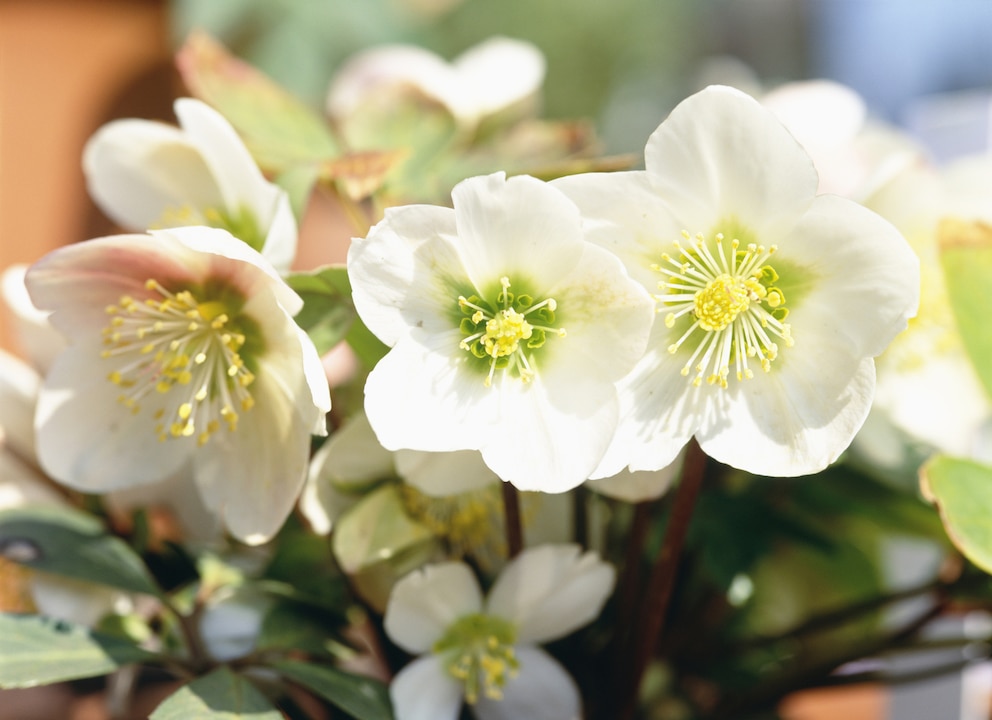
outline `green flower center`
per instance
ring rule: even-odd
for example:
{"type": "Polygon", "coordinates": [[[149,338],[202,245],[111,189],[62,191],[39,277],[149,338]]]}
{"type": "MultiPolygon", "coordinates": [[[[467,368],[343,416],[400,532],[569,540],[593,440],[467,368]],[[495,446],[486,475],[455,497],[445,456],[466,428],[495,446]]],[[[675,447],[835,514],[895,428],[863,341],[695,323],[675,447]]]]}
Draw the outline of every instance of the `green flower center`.
{"type": "Polygon", "coordinates": [[[501,699],[506,682],[518,674],[520,666],[515,654],[514,647],[517,632],[514,624],[501,618],[478,613],[460,617],[433,646],[433,652],[446,656],[445,667],[449,674],[464,685],[465,700],[470,704],[477,702],[480,696],[495,700],[501,699]]]}
{"type": "Polygon", "coordinates": [[[476,295],[469,297],[459,296],[458,302],[462,317],[459,327],[465,335],[459,346],[476,358],[485,361],[487,373],[483,384],[491,386],[496,370],[508,370],[525,383],[530,382],[535,373],[532,363],[533,357],[527,353],[543,346],[549,334],[565,338],[566,330],[554,327],[557,304],[552,297],[536,303],[531,295],[524,293],[510,293],[511,282],[507,277],[501,277],[500,290],[494,303],[490,303],[476,295]]]}
{"type": "Polygon", "coordinates": [[[792,347],[791,326],[783,321],[788,314],[783,291],[775,284],[780,278],[769,261],[778,248],[751,243],[742,248],[738,238],[728,240],[719,232],[709,243],[701,233],[693,237],[683,231],[683,240],[673,243],[679,255],[662,254],[662,263],[651,267],[668,278],[658,284],[662,293],[654,297],[668,311],[665,317],[666,327],[681,330],[680,338],[668,347],[669,353],[688,352],[690,356],[680,372],[686,377],[695,372],[691,382],[698,387],[704,381],[726,388],[732,364],[738,380],[753,378],[752,363],[757,363],[767,373],[779,352],[778,341],[787,347],[792,347]]]}
{"type": "Polygon", "coordinates": [[[159,439],[195,437],[202,446],[224,424],[231,431],[236,431],[239,413],[252,409],[254,400],[248,389],[255,377],[243,359],[250,338],[257,344],[258,332],[247,318],[232,319],[240,299],[223,293],[202,292],[213,299],[199,300],[191,289],[172,293],[155,280],[149,278],[144,285],[153,295],[141,301],[125,295],[116,304],[105,308],[111,320],[103,330],[103,358],[115,364],[107,378],[122,389],[119,401],[137,414],[146,400],[157,407],[153,416],[161,421],[156,428],[159,439]]]}

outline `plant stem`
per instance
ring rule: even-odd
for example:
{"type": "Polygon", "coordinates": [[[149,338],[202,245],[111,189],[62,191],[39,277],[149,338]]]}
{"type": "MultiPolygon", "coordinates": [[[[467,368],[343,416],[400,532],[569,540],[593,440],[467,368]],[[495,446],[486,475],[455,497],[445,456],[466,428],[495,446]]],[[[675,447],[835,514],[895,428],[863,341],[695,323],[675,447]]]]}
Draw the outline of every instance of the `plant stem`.
{"type": "Polygon", "coordinates": [[[706,457],[694,439],[689,442],[680,480],[668,520],[661,549],[654,563],[633,636],[636,641],[630,660],[630,673],[619,705],[621,712],[616,716],[621,720],[630,720],[636,714],[638,695],[642,676],[659,643],[676,581],[680,559],[693,512],[702,484],[706,467],[706,457]]]}
{"type": "Polygon", "coordinates": [[[186,647],[190,667],[196,674],[209,665],[210,661],[195,624],[195,619],[199,610],[199,606],[196,607],[191,615],[185,615],[168,599],[162,598],[163,606],[175,617],[186,647]]]}
{"type": "Polygon", "coordinates": [[[506,535],[508,558],[512,559],[518,555],[523,548],[523,539],[518,490],[510,483],[502,481],[502,496],[504,508],[505,529],[506,535]]]}

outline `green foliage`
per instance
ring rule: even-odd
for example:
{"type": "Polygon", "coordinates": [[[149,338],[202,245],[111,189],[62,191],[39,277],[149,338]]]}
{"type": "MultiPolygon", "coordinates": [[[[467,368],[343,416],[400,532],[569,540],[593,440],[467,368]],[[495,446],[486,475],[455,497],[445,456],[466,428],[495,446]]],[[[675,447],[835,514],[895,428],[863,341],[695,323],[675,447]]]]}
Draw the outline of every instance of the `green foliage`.
{"type": "Polygon", "coordinates": [[[318,695],[346,712],[358,720],[392,720],[393,714],[386,685],[373,679],[344,672],[331,667],[287,660],[273,663],[272,667],[287,679],[309,688],[318,695]]]}
{"type": "Polygon", "coordinates": [[[131,592],[160,595],[160,591],[141,558],[122,540],[108,534],[102,524],[94,518],[81,512],[59,507],[10,509],[0,512],[0,555],[31,568],[70,578],[92,582],[131,592]]]}
{"type": "Polygon", "coordinates": [[[970,460],[939,455],[932,458],[921,470],[921,484],[924,494],[937,505],[948,536],[957,548],[976,565],[987,572],[992,573],[992,467],[970,460]]]}
{"type": "Polygon", "coordinates": [[[205,720],[281,720],[284,716],[246,679],[234,673],[226,667],[221,667],[216,670],[185,685],[161,703],[151,716],[151,720],[189,720],[193,718],[205,720]]]}
{"type": "Polygon", "coordinates": [[[324,354],[345,338],[357,316],[351,295],[351,288],[345,265],[324,266],[310,273],[297,273],[286,278],[287,282],[303,299],[304,307],[295,317],[298,324],[310,337],[320,354],[324,354]]]}
{"type": "Polygon", "coordinates": [[[25,688],[74,679],[101,676],[131,663],[155,661],[156,656],[118,637],[95,632],[66,622],[32,615],[0,614],[0,688],[25,688]]]}

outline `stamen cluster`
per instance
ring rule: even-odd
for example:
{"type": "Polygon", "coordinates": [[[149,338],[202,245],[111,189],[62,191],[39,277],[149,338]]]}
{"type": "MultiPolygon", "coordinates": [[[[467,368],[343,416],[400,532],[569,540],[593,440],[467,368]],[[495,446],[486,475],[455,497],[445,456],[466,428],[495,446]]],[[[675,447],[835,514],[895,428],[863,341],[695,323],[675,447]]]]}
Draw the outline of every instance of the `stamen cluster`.
{"type": "Polygon", "coordinates": [[[544,346],[549,332],[563,338],[566,334],[565,329],[554,327],[557,302],[551,297],[535,304],[532,296],[526,293],[514,294],[508,291],[511,286],[509,277],[500,278],[501,290],[493,304],[488,303],[475,294],[470,297],[459,296],[458,303],[463,315],[459,328],[466,336],[459,345],[478,359],[487,359],[489,368],[484,384],[490,387],[497,368],[511,370],[525,383],[530,382],[534,376],[532,364],[521,343],[530,351],[544,346]]]}
{"type": "Polygon", "coordinates": [[[447,657],[445,668],[450,675],[464,685],[464,698],[470,704],[475,704],[481,696],[494,700],[501,700],[506,682],[518,674],[520,665],[514,650],[517,635],[515,626],[510,622],[498,617],[477,613],[460,617],[450,628],[443,637],[434,644],[433,651],[447,657]]]}
{"type": "Polygon", "coordinates": [[[156,428],[159,440],[196,436],[198,444],[205,444],[224,422],[231,432],[237,429],[239,413],[250,410],[255,403],[248,389],[255,379],[241,355],[247,338],[232,321],[226,304],[218,300],[199,301],[190,289],[172,293],[152,278],[144,286],[155,295],[140,301],[130,296],[122,296],[118,304],[105,308],[111,320],[103,332],[105,348],[101,356],[118,364],[106,377],[124,391],[117,400],[136,413],[140,411],[142,400],[151,395],[167,396],[165,404],[154,411],[155,418],[162,421],[156,428]]]}
{"type": "Polygon", "coordinates": [[[700,386],[704,378],[708,384],[726,388],[732,362],[738,381],[754,377],[749,361],[756,360],[767,373],[779,353],[778,340],[788,347],[793,345],[790,324],[783,322],[788,313],[783,291],[773,284],[780,278],[768,261],[778,248],[751,243],[742,248],[739,239],[733,238],[728,243],[723,233],[717,233],[712,244],[701,234],[692,237],[684,230],[683,240],[673,242],[678,255],[662,254],[663,263],[651,267],[669,278],[658,284],[663,293],[655,296],[660,305],[670,310],[665,317],[666,327],[673,328],[684,318],[692,320],[677,341],[668,346],[668,353],[675,354],[686,345],[696,344],[680,373],[687,377],[694,369],[693,386],[700,386]]]}

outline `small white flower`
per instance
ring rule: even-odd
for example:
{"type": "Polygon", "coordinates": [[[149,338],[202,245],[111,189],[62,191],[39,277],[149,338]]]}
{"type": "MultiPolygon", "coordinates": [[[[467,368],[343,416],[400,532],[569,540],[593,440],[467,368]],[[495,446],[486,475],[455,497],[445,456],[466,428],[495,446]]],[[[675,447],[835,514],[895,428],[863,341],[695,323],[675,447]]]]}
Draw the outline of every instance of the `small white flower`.
{"type": "Polygon", "coordinates": [[[83,166],[89,191],[96,204],[113,220],[129,230],[202,225],[224,228],[260,252],[281,272],[287,272],[296,252],[297,228],[286,193],[263,176],[240,137],[224,117],[204,103],[190,98],[181,98],[174,105],[180,128],[153,121],[130,119],[111,121],[96,132],[84,149],[83,166]]]}
{"type": "Polygon", "coordinates": [[[431,451],[480,450],[487,465],[503,479],[524,490],[561,492],[581,484],[597,466],[617,425],[616,384],[643,354],[652,319],[652,301],[644,289],[628,277],[617,257],[585,240],[576,206],[550,186],[526,175],[507,179],[500,173],[466,180],[453,189],[454,209],[428,206],[409,206],[387,209],[385,219],[350,247],[348,266],[356,308],[368,328],[393,349],[375,366],[365,386],[366,415],[384,448],[431,451]]]}
{"type": "Polygon", "coordinates": [[[403,578],[393,589],[384,618],[384,629],[392,641],[407,652],[422,656],[405,667],[394,679],[390,691],[397,720],[455,720],[465,699],[480,720],[523,718],[530,720],[578,720],[581,716],[581,702],[577,688],[567,672],[537,644],[559,639],[596,619],[614,585],[614,569],[592,553],[581,554],[576,545],[545,545],[526,550],[505,567],[485,599],[470,568],[462,563],[432,564],[403,578]]]}
{"type": "Polygon", "coordinates": [[[188,468],[204,500],[237,538],[250,543],[262,542],[276,533],[293,505],[304,483],[311,433],[324,433],[324,416],[330,405],[329,392],[314,345],[291,319],[303,303],[262,256],[222,229],[191,227],[96,239],[58,249],[31,267],[26,280],[32,298],[71,343],[56,360],[41,388],[35,420],[39,460],[52,478],[83,491],[102,492],[156,482],[188,468]]]}
{"type": "Polygon", "coordinates": [[[469,49],[450,63],[428,50],[408,45],[388,45],[370,49],[354,56],[337,74],[329,91],[326,105],[329,116],[337,118],[348,117],[358,110],[369,95],[393,87],[411,86],[445,106],[462,126],[471,128],[487,117],[533,100],[542,85],[545,73],[545,60],[539,49],[527,42],[499,37],[494,37],[469,49]]]}
{"type": "Polygon", "coordinates": [[[905,241],[887,221],[853,202],[834,196],[816,196],[817,175],[807,155],[783,126],[751,97],[726,87],[711,87],[683,101],[647,141],[645,171],[570,176],[553,182],[581,207],[591,240],[618,253],[632,275],[654,292],[659,314],[645,357],[621,384],[621,420],[616,439],[595,476],[610,476],[626,465],[633,470],[657,469],[670,463],[693,435],[707,454],[724,463],[758,474],[789,476],[817,472],[839,457],[863,422],[871,403],[875,377],[873,357],[881,353],[917,310],[920,265],[905,241]]]}

